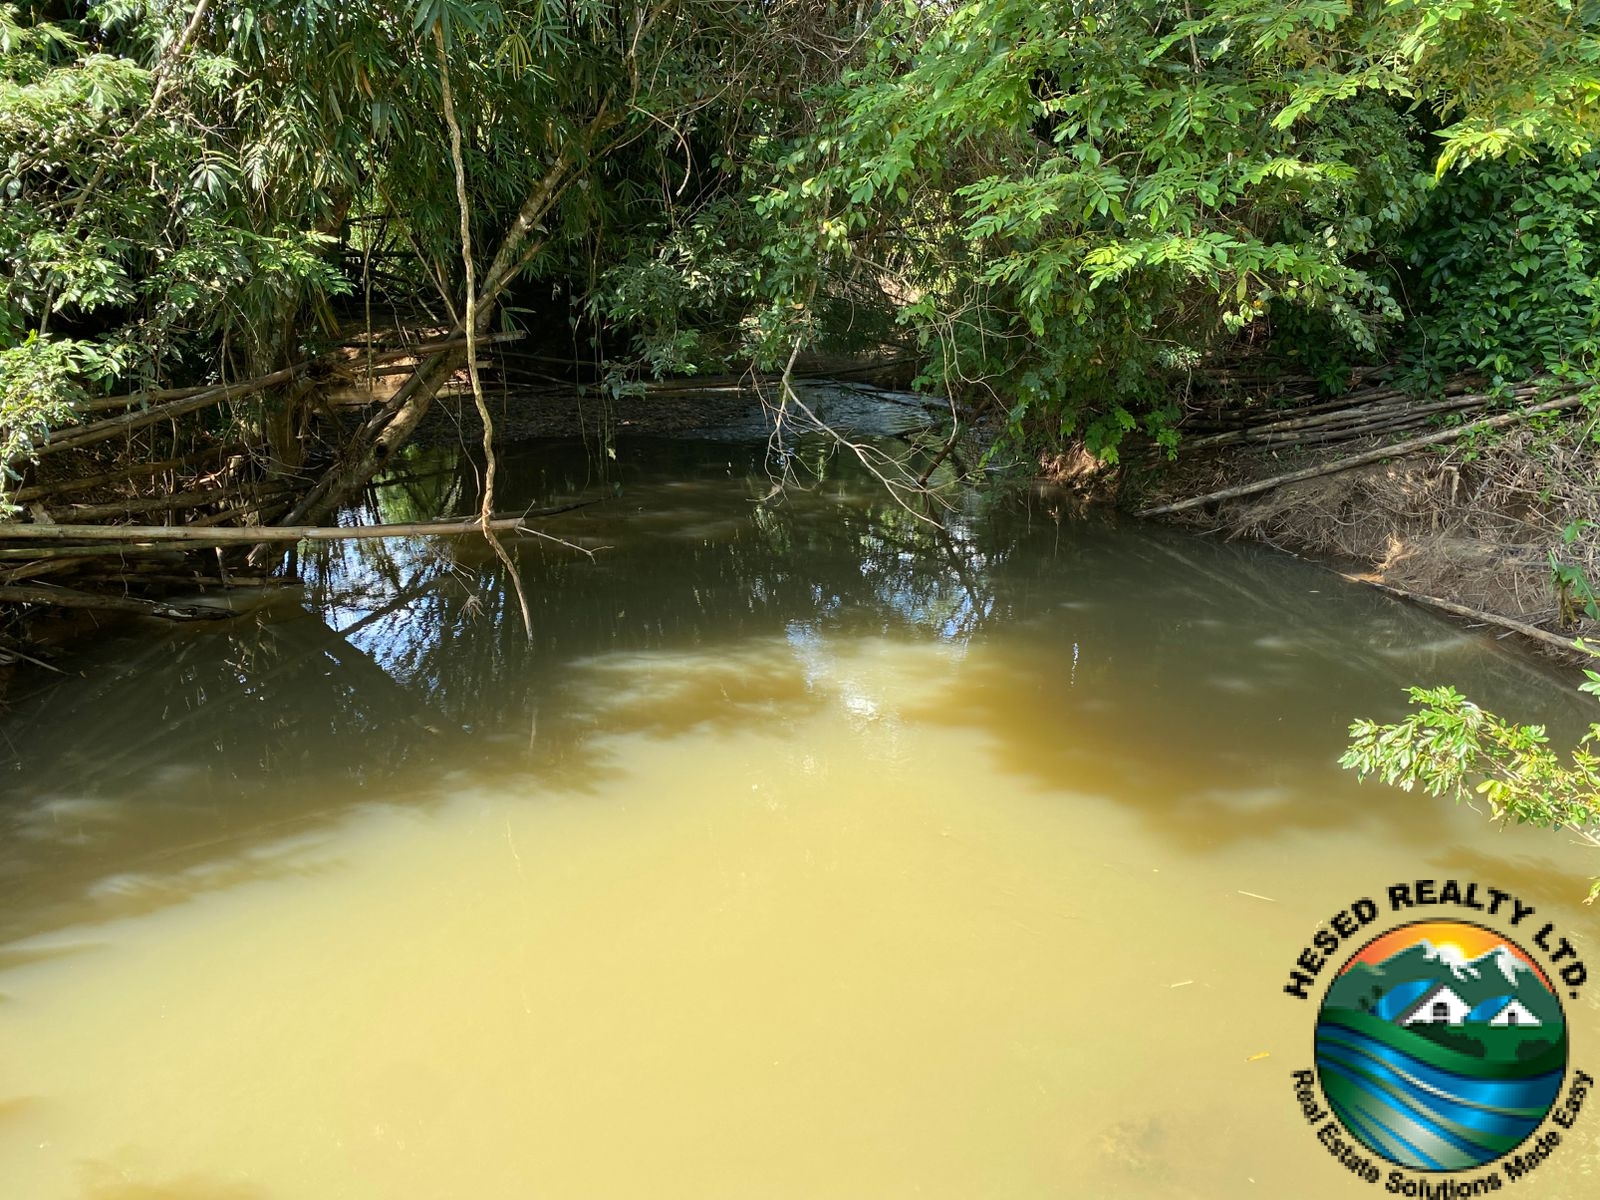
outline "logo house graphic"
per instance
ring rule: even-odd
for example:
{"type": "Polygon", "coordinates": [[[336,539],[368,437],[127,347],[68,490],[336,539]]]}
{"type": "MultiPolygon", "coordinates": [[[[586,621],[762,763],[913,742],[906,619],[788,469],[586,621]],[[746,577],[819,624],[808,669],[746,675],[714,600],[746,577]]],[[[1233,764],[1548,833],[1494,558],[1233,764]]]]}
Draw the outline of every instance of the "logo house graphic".
{"type": "Polygon", "coordinates": [[[1329,989],[1320,1010],[1315,1035],[1315,1058],[1327,1105],[1351,1135],[1379,1156],[1410,1169],[1440,1172],[1473,1169],[1510,1154],[1536,1130],[1555,1104],[1566,1073],[1568,1046],[1563,1009],[1545,974],[1523,949],[1493,930],[1465,922],[1433,921],[1404,925],[1369,941],[1349,959],[1329,989]]]}

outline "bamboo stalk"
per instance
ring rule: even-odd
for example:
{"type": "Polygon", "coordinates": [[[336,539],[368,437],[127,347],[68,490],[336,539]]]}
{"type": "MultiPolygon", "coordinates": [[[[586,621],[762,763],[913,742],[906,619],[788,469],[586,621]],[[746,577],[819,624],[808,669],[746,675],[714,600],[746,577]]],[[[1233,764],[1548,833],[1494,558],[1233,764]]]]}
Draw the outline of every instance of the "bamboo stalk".
{"type": "Polygon", "coordinates": [[[1314,446],[1361,440],[1367,438],[1405,433],[1427,427],[1429,418],[1419,417],[1411,419],[1375,423],[1365,426],[1343,428],[1331,431],[1280,435],[1248,443],[1253,446],[1263,446],[1271,448],[1301,446],[1314,446]]]}
{"type": "MultiPolygon", "coordinates": [[[[1279,405],[1272,412],[1231,414],[1237,418],[1225,430],[1232,432],[1263,428],[1278,421],[1328,413],[1336,415],[1343,410],[1376,405],[1401,405],[1417,400],[1416,394],[1405,389],[1389,387],[1373,387],[1349,392],[1335,399],[1308,404],[1279,405]],[[1255,415],[1268,418],[1266,422],[1254,421],[1255,415]]],[[[1444,399],[1472,394],[1471,390],[1476,384],[1472,377],[1450,380],[1439,391],[1439,396],[1444,399]]],[[[1513,391],[1512,395],[1532,394],[1534,387],[1530,385],[1513,391]]],[[[1312,399],[1311,394],[1287,399],[1312,399]]],[[[1185,446],[1192,448],[1196,442],[1187,440],[1185,446]]]]}
{"type": "Polygon", "coordinates": [[[199,385],[181,388],[155,389],[83,401],[73,406],[80,412],[114,411],[151,403],[182,399],[212,389],[217,385],[199,385]]]}
{"type": "Polygon", "coordinates": [[[1340,472],[1386,459],[1404,456],[1415,450],[1456,440],[1469,434],[1502,427],[1543,413],[1575,408],[1583,403],[1583,396],[1571,395],[1531,407],[1437,433],[1385,446],[1316,466],[1221,490],[1185,500],[1144,509],[1136,514],[1142,518],[1178,512],[1224,500],[1234,499],[1267,491],[1280,486],[1340,472]]]}
{"type": "MultiPolygon", "coordinates": [[[[95,505],[71,505],[51,511],[50,515],[59,523],[68,524],[76,522],[91,523],[101,518],[162,511],[184,511],[205,505],[237,498],[245,491],[245,484],[237,486],[135,498],[95,505]]],[[[290,490],[286,487],[270,490],[271,496],[290,490]]]]}
{"type": "MultiPolygon", "coordinates": [[[[415,369],[415,365],[406,363],[395,363],[393,364],[376,366],[370,371],[363,370],[358,373],[359,378],[376,379],[408,373],[415,369]]],[[[492,360],[481,358],[477,360],[477,365],[480,370],[492,369],[494,365],[492,360]]]]}
{"type": "MultiPolygon", "coordinates": [[[[1408,430],[1423,426],[1441,412],[1411,414],[1399,413],[1362,421],[1353,420],[1325,426],[1314,426],[1304,430],[1275,432],[1243,439],[1241,444],[1253,446],[1275,446],[1319,443],[1349,440],[1408,430]]],[[[1479,406],[1465,406],[1464,411],[1470,414],[1479,406]]]]}
{"type": "Polygon", "coordinates": [[[182,562],[183,548],[175,548],[171,543],[146,543],[141,544],[119,543],[82,545],[59,547],[41,544],[27,547],[0,547],[0,560],[35,562],[39,560],[64,560],[74,562],[91,558],[124,555],[165,555],[177,562],[182,562]]]}
{"type": "MultiPolygon", "coordinates": [[[[1487,405],[1493,398],[1485,394],[1471,394],[1424,404],[1398,402],[1351,407],[1310,416],[1289,418],[1245,427],[1223,433],[1184,441],[1183,448],[1189,450],[1234,443],[1267,440],[1272,435],[1300,430],[1325,430],[1330,427],[1374,424],[1381,418],[1408,417],[1487,405]]],[[[1537,394],[1537,389],[1529,388],[1511,392],[1511,398],[1522,399],[1537,394]]]]}
{"type": "MultiPolygon", "coordinates": [[[[431,354],[449,350],[465,348],[468,340],[463,336],[404,346],[374,352],[370,360],[375,364],[388,363],[403,358],[431,354]]],[[[486,333],[475,339],[477,345],[482,346],[509,343],[525,339],[526,333],[522,331],[509,331],[492,334],[486,333]]],[[[365,353],[356,362],[364,365],[367,360],[365,353]]]]}
{"type": "Polygon", "coordinates": [[[224,525],[236,518],[257,512],[261,513],[263,522],[290,508],[289,491],[284,491],[225,510],[193,517],[187,524],[191,529],[224,525]]]}
{"type": "MultiPolygon", "coordinates": [[[[140,570],[135,577],[140,584],[158,584],[201,589],[216,588],[291,588],[304,586],[301,580],[254,574],[231,574],[225,579],[216,576],[197,573],[188,575],[169,572],[140,570]]],[[[115,583],[122,577],[116,572],[87,572],[84,577],[95,580],[115,583]]]]}
{"type": "Polygon", "coordinates": [[[123,434],[130,433],[171,418],[188,414],[225,401],[242,397],[291,380],[303,374],[308,368],[303,364],[235,385],[224,385],[163,405],[62,431],[36,450],[38,456],[81,447],[123,434]]]}

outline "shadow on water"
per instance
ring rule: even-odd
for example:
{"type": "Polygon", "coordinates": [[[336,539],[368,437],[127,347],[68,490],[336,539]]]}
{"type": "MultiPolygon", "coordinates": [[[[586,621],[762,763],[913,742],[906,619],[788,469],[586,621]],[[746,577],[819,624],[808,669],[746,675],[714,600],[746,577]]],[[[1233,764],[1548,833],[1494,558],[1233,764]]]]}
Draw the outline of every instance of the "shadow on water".
{"type": "MultiPolygon", "coordinates": [[[[1388,836],[1429,844],[1435,818],[1428,805],[1355,786],[1334,764],[1351,717],[1398,715],[1406,683],[1451,681],[1488,704],[1575,727],[1581,711],[1545,670],[1499,644],[1274,553],[1080,516],[1044,492],[971,499],[941,528],[913,518],[840,463],[818,457],[818,481],[771,504],[758,446],[639,441],[598,465],[573,444],[532,445],[505,460],[501,509],[598,502],[540,523],[543,532],[594,552],[592,558],[542,537],[513,542],[533,617],[530,637],[481,542],[373,541],[310,545],[298,565],[306,587],[219,631],[125,625],[94,649],[83,670],[6,718],[0,781],[0,889],[27,902],[7,904],[0,937],[14,938],[95,916],[95,897],[122,886],[145,908],[301,867],[251,848],[335,819],[361,803],[426,803],[462,779],[525,775],[532,786],[578,789],[615,769],[606,735],[674,736],[695,729],[781,728],[823,704],[806,658],[874,639],[961,651],[929,660],[913,719],[982,733],[992,744],[997,781],[1108,797],[1137,811],[1151,834],[1195,852],[1291,832],[1374,826],[1388,836]]],[[[438,450],[411,455],[351,519],[403,521],[472,510],[477,474],[466,457],[438,450]]]]}

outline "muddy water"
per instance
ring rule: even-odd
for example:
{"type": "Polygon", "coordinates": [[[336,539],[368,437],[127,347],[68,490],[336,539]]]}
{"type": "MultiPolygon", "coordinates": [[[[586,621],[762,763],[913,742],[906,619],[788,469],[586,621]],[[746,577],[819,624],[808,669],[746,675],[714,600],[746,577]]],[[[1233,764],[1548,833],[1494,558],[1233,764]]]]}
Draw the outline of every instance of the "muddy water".
{"type": "MultiPolygon", "coordinates": [[[[737,446],[626,445],[603,472],[567,448],[528,451],[513,465],[522,503],[604,499],[547,524],[595,557],[532,539],[517,546],[534,629],[528,638],[480,549],[407,544],[337,546],[299,564],[308,585],[218,630],[111,630],[92,670],[22,702],[5,722],[0,880],[0,1196],[45,1200],[265,1200],[334,1197],[1338,1197],[1370,1191],[1333,1164],[1299,1120],[1288,1072],[1311,1062],[1312,1012],[1279,989],[1318,920],[1394,879],[1455,875],[1519,892],[1600,958],[1593,913],[1577,904],[1595,861],[1557,834],[1491,830],[1476,812],[1356,783],[1334,765],[1352,715],[1396,715],[1405,682],[1446,680],[1495,705],[1570,729],[1584,716],[1568,684],[1505,647],[1276,555],[1073,516],[1046,495],[973,505],[936,531],[900,514],[847,474],[763,508],[767,482],[737,446]]],[[[471,477],[425,457],[365,515],[397,519],[463,503],[471,477]]],[[[1532,1184],[1539,1196],[1590,1196],[1600,1157],[1600,1113],[1592,1113],[1532,1184]]],[[[1569,1007],[1576,1064],[1600,1062],[1600,1011],[1590,996],[1569,1007]]]]}

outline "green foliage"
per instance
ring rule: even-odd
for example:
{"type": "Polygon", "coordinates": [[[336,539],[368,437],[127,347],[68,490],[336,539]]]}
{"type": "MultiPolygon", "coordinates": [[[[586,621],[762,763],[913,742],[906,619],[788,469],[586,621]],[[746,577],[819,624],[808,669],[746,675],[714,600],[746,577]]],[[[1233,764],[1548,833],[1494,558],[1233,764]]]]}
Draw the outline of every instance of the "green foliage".
{"type": "MultiPolygon", "coordinates": [[[[1494,819],[1573,831],[1589,843],[1600,847],[1600,724],[1593,724],[1566,760],[1551,749],[1544,726],[1512,723],[1483,710],[1450,687],[1408,689],[1415,711],[1398,723],[1383,725],[1360,719],[1350,726],[1351,742],[1340,763],[1364,777],[1374,773],[1384,782],[1408,791],[1419,786],[1432,796],[1452,795],[1459,800],[1477,794],[1488,802],[1494,819]]],[[[1582,689],[1600,696],[1600,672],[1589,670],[1582,689]]],[[[1600,898],[1600,879],[1595,880],[1588,899],[1600,898]]]]}
{"type": "Polygon", "coordinates": [[[74,377],[83,371],[89,348],[64,340],[44,341],[31,337],[17,345],[0,348],[0,471],[0,517],[13,507],[5,503],[5,493],[19,476],[17,468],[22,461],[32,457],[38,445],[46,440],[50,429],[64,423],[72,414],[72,401],[82,396],[74,377]]]}
{"type": "Polygon", "coordinates": [[[785,229],[769,256],[767,330],[776,342],[815,333],[814,297],[866,274],[933,358],[927,382],[989,405],[1015,437],[1081,435],[1089,448],[1113,458],[1121,436],[1141,425],[1171,448],[1170,376],[1233,342],[1269,311],[1292,345],[1335,344],[1309,367],[1334,385],[1353,357],[1377,354],[1384,324],[1401,316],[1382,257],[1415,216],[1438,172],[1539,147],[1564,155],[1585,153],[1596,124],[1600,74],[1595,12],[1554,1],[1475,3],[1224,0],[1196,5],[1158,1],[1041,6],[1017,0],[975,0],[952,8],[886,7],[876,20],[862,61],[826,99],[819,129],[794,145],[759,205],[785,229]]]}
{"type": "MultiPolygon", "coordinates": [[[[1080,432],[1091,449],[1112,458],[1123,434],[1141,424],[1171,442],[1164,376],[1257,319],[1275,299],[1323,310],[1358,344],[1371,347],[1370,318],[1393,314],[1394,304],[1349,259],[1369,246],[1375,223],[1401,218],[1406,204],[1373,177],[1383,171],[1410,180],[1418,164],[1404,160],[1405,118],[1381,104],[1350,103],[1324,126],[1292,132],[1285,120],[1285,80],[1236,43],[1230,17],[1218,11],[1184,22],[1179,8],[1157,4],[1044,8],[1011,0],[979,0],[934,21],[914,47],[898,36],[899,15],[885,16],[872,57],[844,82],[822,135],[795,149],[763,208],[791,223],[785,258],[841,268],[864,257],[876,262],[903,321],[935,355],[930,384],[991,397],[1015,435],[1037,426],[1052,438],[1080,432]],[[1387,136],[1350,136],[1361,124],[1383,127],[1387,136]],[[1383,162],[1365,152],[1367,144],[1385,148],[1383,162]]],[[[1297,22],[1255,36],[1262,47],[1302,30],[1297,22]]]]}
{"type": "Polygon", "coordinates": [[[66,338],[107,368],[77,381],[89,387],[260,373],[310,353],[332,326],[331,302],[356,286],[398,302],[435,291],[447,314],[460,310],[460,234],[433,34],[441,34],[461,126],[473,243],[517,277],[552,282],[600,332],[615,378],[697,369],[752,350],[781,363],[795,344],[920,344],[930,365],[923,382],[973,400],[1019,441],[1077,436],[1108,459],[1135,428],[1175,449],[1173,380],[1215,354],[1268,343],[1336,389],[1356,364],[1388,351],[1403,299],[1416,314],[1429,368],[1474,363],[1505,377],[1535,369],[1589,370],[1594,356],[1593,130],[1600,121],[1600,5],[1562,0],[1143,0],[1042,6],[1014,0],[862,7],[812,0],[759,4],[490,0],[257,0],[204,10],[139,0],[69,1],[47,11],[0,4],[0,352],[66,338]]]}
{"type": "Polygon", "coordinates": [[[591,311],[607,325],[625,331],[629,339],[628,354],[613,356],[619,373],[637,365],[656,378],[673,371],[692,375],[706,366],[719,365],[741,347],[725,331],[737,329],[752,292],[759,265],[756,253],[761,237],[752,208],[739,196],[715,199],[680,219],[674,213],[642,224],[619,248],[621,258],[601,274],[590,298],[591,311]]]}
{"type": "MultiPolygon", "coordinates": [[[[134,382],[161,378],[187,354],[214,355],[218,342],[232,343],[249,365],[283,355],[276,333],[288,312],[345,287],[325,258],[329,238],[315,227],[315,180],[274,179],[269,190],[246,170],[280,134],[251,126],[253,87],[237,58],[200,47],[181,55],[170,49],[188,15],[184,10],[117,3],[80,10],[61,22],[20,26],[15,8],[7,10],[0,36],[0,242],[6,254],[0,277],[0,351],[61,334],[99,367],[81,383],[125,377],[134,382]]],[[[216,18],[197,41],[218,33],[219,49],[237,51],[216,18]]],[[[8,357],[3,371],[28,371],[26,355],[8,357]]]]}
{"type": "Polygon", "coordinates": [[[1396,257],[1408,265],[1417,316],[1411,334],[1411,355],[1435,378],[1462,370],[1479,370],[1497,384],[1542,372],[1560,375],[1591,374],[1600,360],[1600,154],[1590,153],[1576,159],[1549,157],[1479,163],[1444,178],[1430,196],[1422,215],[1396,246],[1396,257]]]}
{"type": "MultiPolygon", "coordinates": [[[[330,300],[359,286],[409,310],[420,292],[435,291],[448,314],[461,309],[460,227],[433,33],[442,35],[460,124],[474,239],[488,265],[506,247],[495,294],[516,277],[564,275],[637,345],[639,359],[659,371],[699,356],[698,329],[738,319],[752,272],[754,213],[738,199],[742,149],[784,128],[785,64],[829,62],[806,42],[826,0],[754,6],[695,0],[663,5],[648,2],[421,0],[398,6],[373,0],[251,0],[217,9],[122,0],[91,4],[53,5],[54,21],[8,5],[0,17],[0,351],[63,337],[116,368],[77,382],[137,385],[267,373],[316,351],[334,326],[330,300]]],[[[2,360],[7,391],[31,394],[41,377],[18,354],[2,360]]],[[[35,434],[66,411],[36,408],[25,423],[35,434]]]]}
{"type": "MultiPolygon", "coordinates": [[[[1580,566],[1562,561],[1557,551],[1552,548],[1548,556],[1552,585],[1557,594],[1559,610],[1563,624],[1570,624],[1578,613],[1600,622],[1600,600],[1586,571],[1580,566]]],[[[1562,545],[1569,548],[1594,526],[1592,521],[1581,520],[1570,523],[1562,532],[1562,545]]]]}

